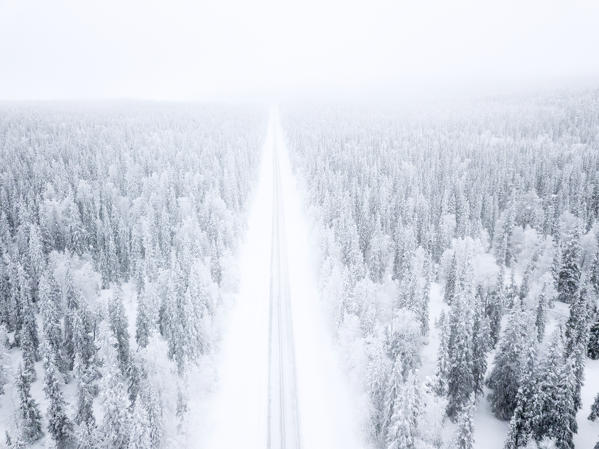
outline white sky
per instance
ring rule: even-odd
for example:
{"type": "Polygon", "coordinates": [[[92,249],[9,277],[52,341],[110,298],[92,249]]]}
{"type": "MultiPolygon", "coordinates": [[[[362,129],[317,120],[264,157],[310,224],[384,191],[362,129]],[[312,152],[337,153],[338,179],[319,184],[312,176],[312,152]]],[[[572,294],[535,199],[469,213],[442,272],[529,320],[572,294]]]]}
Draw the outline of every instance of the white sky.
{"type": "Polygon", "coordinates": [[[438,1],[428,0],[199,0],[195,1],[123,0],[0,0],[0,99],[116,98],[193,99],[313,92],[363,92],[367,90],[430,90],[535,85],[584,79],[599,82],[599,0],[499,0],[494,2],[467,0],[438,1]]]}

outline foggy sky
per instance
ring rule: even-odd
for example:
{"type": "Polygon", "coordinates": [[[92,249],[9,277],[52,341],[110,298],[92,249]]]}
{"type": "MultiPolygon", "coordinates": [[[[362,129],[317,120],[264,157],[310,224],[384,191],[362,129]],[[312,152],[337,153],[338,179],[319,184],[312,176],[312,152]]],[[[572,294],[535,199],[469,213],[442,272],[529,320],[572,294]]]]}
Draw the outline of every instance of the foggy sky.
{"type": "Polygon", "coordinates": [[[328,92],[406,91],[415,92],[490,89],[563,84],[599,79],[599,2],[593,0],[474,1],[326,0],[236,0],[164,1],[0,0],[0,99],[68,99],[135,98],[185,100],[328,92]]]}

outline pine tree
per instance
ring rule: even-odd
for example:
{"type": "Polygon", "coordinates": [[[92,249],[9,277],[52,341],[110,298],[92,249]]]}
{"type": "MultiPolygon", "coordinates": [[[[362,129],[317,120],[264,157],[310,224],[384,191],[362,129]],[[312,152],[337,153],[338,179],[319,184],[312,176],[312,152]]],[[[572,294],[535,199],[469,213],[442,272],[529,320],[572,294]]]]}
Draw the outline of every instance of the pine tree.
{"type": "Polygon", "coordinates": [[[437,325],[440,327],[440,343],[437,358],[437,363],[436,382],[434,387],[436,395],[443,396],[447,395],[447,384],[449,369],[449,340],[450,332],[448,320],[445,315],[445,311],[442,311],[437,325]]]}
{"type": "Polygon", "coordinates": [[[93,424],[87,423],[82,423],[77,429],[75,433],[75,449],[99,449],[102,447],[101,443],[101,439],[97,428],[93,424]]]}
{"type": "Polygon", "coordinates": [[[472,449],[474,444],[473,431],[474,431],[473,424],[475,405],[475,395],[473,393],[464,407],[459,414],[456,438],[452,447],[454,449],[472,449]]]}
{"type": "Polygon", "coordinates": [[[104,353],[104,370],[100,392],[100,399],[104,412],[104,419],[102,424],[103,446],[107,448],[122,449],[126,449],[130,441],[131,423],[131,419],[129,410],[130,404],[125,379],[121,371],[119,357],[116,348],[118,347],[115,337],[109,334],[106,339],[103,345],[104,353]]]}
{"type": "Polygon", "coordinates": [[[594,401],[591,407],[591,412],[588,418],[589,420],[594,421],[599,417],[599,392],[595,397],[594,401]]]}
{"type": "Polygon", "coordinates": [[[61,318],[59,310],[60,308],[60,291],[52,275],[45,271],[41,276],[39,283],[39,290],[40,310],[42,318],[42,328],[44,339],[49,347],[50,351],[55,354],[59,369],[64,372],[65,368],[61,358],[62,347],[62,337],[61,318]]]}
{"type": "Polygon", "coordinates": [[[44,352],[44,367],[45,371],[44,384],[44,391],[49,403],[47,414],[48,418],[48,430],[59,449],[68,447],[71,441],[73,425],[67,415],[66,406],[61,389],[58,369],[56,360],[58,355],[51,346],[46,341],[43,346],[44,352]]]}
{"type": "Polygon", "coordinates": [[[149,419],[148,412],[141,403],[141,401],[136,401],[131,418],[130,442],[127,449],[148,449],[152,448],[151,429],[151,424],[149,419]]]}
{"type": "Polygon", "coordinates": [[[594,360],[599,360],[599,313],[595,312],[595,320],[590,329],[588,342],[587,353],[588,357],[594,360]]]}
{"type": "Polygon", "coordinates": [[[474,321],[472,335],[473,374],[474,384],[474,390],[477,395],[483,392],[484,380],[487,368],[487,353],[491,348],[490,327],[489,322],[484,310],[482,293],[479,289],[475,299],[474,321]]]}
{"type": "Polygon", "coordinates": [[[456,291],[456,287],[458,279],[458,265],[456,256],[455,251],[451,261],[450,270],[445,284],[444,299],[447,304],[451,304],[454,298],[456,291]]]}
{"type": "Polygon", "coordinates": [[[387,449],[409,449],[415,447],[415,441],[417,434],[417,427],[419,412],[418,395],[419,393],[416,384],[416,379],[414,375],[410,374],[404,383],[400,381],[395,390],[395,397],[393,401],[391,417],[387,428],[386,445],[387,449]]]}
{"type": "Polygon", "coordinates": [[[93,405],[96,389],[94,382],[96,378],[92,363],[85,363],[82,359],[79,353],[75,357],[74,369],[76,381],[77,399],[76,407],[75,422],[80,425],[91,426],[95,426],[95,419],[93,411],[93,405]]]}
{"type": "Polygon", "coordinates": [[[136,342],[140,348],[144,348],[147,346],[151,332],[151,319],[148,308],[148,299],[146,296],[145,288],[149,288],[147,281],[144,287],[138,295],[137,298],[137,308],[135,332],[136,342]]]}
{"type": "Polygon", "coordinates": [[[581,251],[579,235],[578,229],[570,236],[562,257],[562,262],[559,273],[557,286],[558,300],[569,304],[575,301],[579,287],[581,272],[579,263],[581,251]]]}
{"type": "Polygon", "coordinates": [[[8,356],[5,345],[7,341],[7,333],[5,324],[0,324],[0,397],[5,391],[5,385],[9,382],[8,369],[8,356]]]}
{"type": "Polygon", "coordinates": [[[539,376],[540,382],[540,397],[543,405],[540,424],[537,429],[535,439],[539,441],[545,438],[554,439],[560,449],[573,449],[572,436],[577,431],[576,412],[573,393],[575,386],[575,379],[572,359],[566,355],[566,348],[562,329],[558,328],[553,334],[542,364],[539,376]]]}
{"type": "Polygon", "coordinates": [[[536,310],[536,314],[535,323],[537,331],[537,340],[539,343],[543,340],[545,332],[546,324],[546,313],[547,305],[545,295],[543,290],[538,297],[538,302],[536,310]]]}
{"type": "Polygon", "coordinates": [[[499,419],[508,420],[510,419],[517,405],[517,395],[522,366],[522,357],[525,345],[529,343],[527,339],[526,325],[524,315],[519,306],[515,304],[508,318],[505,331],[500,342],[499,348],[495,356],[494,366],[487,382],[488,386],[493,390],[489,396],[492,410],[499,419]]]}
{"type": "Polygon", "coordinates": [[[471,311],[473,301],[469,301],[464,292],[459,292],[452,301],[449,323],[450,332],[448,349],[449,359],[449,367],[447,384],[448,392],[448,399],[447,414],[450,418],[455,419],[474,391],[475,381],[473,374],[473,340],[472,331],[473,327],[471,311]]]}
{"type": "Polygon", "coordinates": [[[584,368],[587,350],[589,331],[589,313],[586,293],[586,289],[581,289],[577,296],[570,305],[570,313],[569,318],[566,324],[566,347],[567,353],[573,357],[574,363],[574,372],[576,381],[576,385],[573,392],[574,396],[574,403],[577,410],[581,407],[581,391],[584,380],[584,368]]]}
{"type": "Polygon", "coordinates": [[[505,448],[508,449],[514,449],[525,447],[530,439],[537,435],[542,417],[542,404],[540,396],[540,387],[537,373],[536,358],[536,349],[534,343],[528,347],[527,360],[523,370],[517,395],[517,404],[513,415],[510,422],[510,428],[505,448]]]}
{"type": "Polygon", "coordinates": [[[38,404],[32,397],[30,391],[31,383],[31,379],[20,364],[17,375],[16,384],[19,395],[19,413],[22,423],[22,434],[26,442],[31,443],[37,441],[42,435],[42,430],[41,415],[38,404]]]}
{"type": "Polygon", "coordinates": [[[128,324],[123,305],[122,295],[122,291],[120,287],[117,287],[114,295],[109,305],[109,314],[110,328],[115,338],[119,364],[122,373],[126,375],[129,369],[130,361],[129,339],[128,324]]]}

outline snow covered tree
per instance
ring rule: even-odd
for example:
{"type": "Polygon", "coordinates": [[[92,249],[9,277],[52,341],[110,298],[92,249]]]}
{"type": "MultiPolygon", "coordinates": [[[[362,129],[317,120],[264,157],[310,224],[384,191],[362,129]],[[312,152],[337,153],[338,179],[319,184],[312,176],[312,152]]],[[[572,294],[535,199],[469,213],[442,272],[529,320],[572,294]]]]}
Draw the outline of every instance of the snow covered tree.
{"type": "Polygon", "coordinates": [[[589,420],[594,421],[599,417],[599,392],[595,397],[595,398],[591,407],[591,412],[589,416],[588,417],[589,420]]]}
{"type": "Polygon", "coordinates": [[[492,391],[489,396],[492,410],[499,419],[508,420],[510,419],[517,405],[517,395],[522,366],[522,358],[524,349],[529,342],[526,328],[525,311],[524,313],[516,303],[508,317],[505,329],[495,356],[493,369],[487,381],[488,386],[492,391]]]}
{"type": "Polygon", "coordinates": [[[44,342],[43,347],[43,355],[45,373],[44,380],[44,391],[49,403],[47,412],[48,420],[48,430],[50,434],[55,442],[58,449],[66,448],[70,446],[72,435],[73,425],[67,415],[67,407],[61,389],[60,374],[57,365],[57,353],[50,347],[48,342],[44,342]]]}
{"type": "Polygon", "coordinates": [[[129,336],[127,318],[124,309],[122,295],[122,289],[117,287],[111,300],[108,307],[110,328],[115,338],[116,344],[116,348],[118,356],[119,366],[123,374],[126,375],[129,369],[130,361],[129,336]]]}
{"type": "Polygon", "coordinates": [[[4,324],[0,324],[0,396],[4,394],[5,390],[5,385],[9,382],[8,369],[8,355],[6,350],[7,334],[6,327],[4,324]]]}
{"type": "Polygon", "coordinates": [[[447,415],[454,420],[466,404],[475,388],[475,381],[473,373],[473,337],[472,333],[473,325],[471,312],[473,304],[464,292],[460,292],[453,297],[449,319],[448,366],[447,386],[448,398],[447,415]]]}
{"type": "Polygon", "coordinates": [[[451,261],[450,270],[446,279],[444,295],[444,299],[447,304],[451,304],[456,292],[456,287],[458,280],[458,264],[455,251],[451,261]]]}
{"type": "Polygon", "coordinates": [[[542,406],[537,369],[536,348],[533,343],[528,349],[527,359],[523,368],[516,400],[517,405],[511,418],[509,431],[505,448],[508,449],[514,449],[525,447],[530,439],[537,435],[542,417],[542,406]]]}
{"type": "Polygon", "coordinates": [[[23,438],[28,443],[32,443],[38,440],[43,434],[42,429],[41,414],[37,402],[32,398],[30,390],[31,386],[31,378],[20,364],[17,375],[16,385],[19,396],[19,416],[21,420],[23,438]]]}
{"type": "Polygon", "coordinates": [[[108,448],[123,449],[127,448],[130,441],[131,431],[131,418],[129,409],[130,403],[125,380],[121,370],[119,356],[116,348],[118,347],[115,337],[109,334],[105,340],[103,345],[104,359],[104,370],[101,385],[99,398],[104,412],[104,418],[101,427],[101,434],[103,438],[102,447],[108,448]]]}
{"type": "Polygon", "coordinates": [[[584,368],[587,350],[589,330],[589,314],[586,291],[585,289],[581,289],[570,305],[570,311],[569,318],[566,324],[565,332],[566,338],[566,350],[569,355],[573,357],[574,363],[574,371],[576,382],[575,388],[573,392],[574,396],[574,404],[577,410],[581,407],[581,389],[584,382],[584,368]]]}
{"type": "Polygon", "coordinates": [[[537,299],[538,303],[536,309],[536,313],[535,322],[537,333],[537,339],[539,343],[543,340],[545,333],[546,324],[547,304],[545,294],[542,290],[537,299]]]}
{"type": "Polygon", "coordinates": [[[557,286],[558,300],[570,304],[574,301],[578,292],[581,274],[580,265],[580,256],[581,252],[580,241],[580,237],[577,229],[569,237],[562,255],[561,267],[559,271],[557,286]]]}
{"type": "MultiPolygon", "coordinates": [[[[419,392],[417,388],[417,379],[412,373],[403,383],[400,379],[395,389],[395,396],[392,402],[392,412],[389,423],[387,427],[386,445],[387,449],[407,449],[415,447],[415,441],[417,433],[418,416],[420,412],[419,407],[419,392]]],[[[399,370],[395,370],[395,375],[399,374],[399,370]]]]}
{"type": "Polygon", "coordinates": [[[589,358],[595,360],[599,359],[599,313],[595,313],[595,319],[590,328],[588,341],[587,354],[589,358]]]}
{"type": "Polygon", "coordinates": [[[457,422],[457,432],[455,440],[452,445],[452,449],[472,449],[474,444],[474,439],[473,435],[474,429],[473,422],[476,399],[475,401],[475,393],[472,393],[468,401],[459,414],[457,422]]]}

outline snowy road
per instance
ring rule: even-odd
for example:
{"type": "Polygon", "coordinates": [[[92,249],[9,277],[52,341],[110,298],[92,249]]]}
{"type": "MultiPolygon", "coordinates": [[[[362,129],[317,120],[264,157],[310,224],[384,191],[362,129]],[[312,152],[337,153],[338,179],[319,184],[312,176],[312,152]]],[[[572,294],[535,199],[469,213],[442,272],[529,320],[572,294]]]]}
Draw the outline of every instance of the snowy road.
{"type": "Polygon", "coordinates": [[[205,449],[229,449],[237,447],[248,449],[362,449],[366,447],[362,432],[365,427],[361,411],[365,408],[364,397],[350,389],[329,330],[324,320],[315,276],[316,254],[303,202],[290,165],[277,110],[273,109],[263,152],[260,178],[250,212],[246,240],[240,253],[240,278],[238,299],[229,312],[217,365],[217,385],[213,394],[190,420],[196,424],[190,438],[189,447],[205,449]]]}
{"type": "Polygon", "coordinates": [[[292,315],[290,299],[284,208],[282,199],[280,174],[278,129],[275,125],[274,130],[274,147],[272,152],[273,172],[273,199],[271,257],[271,271],[269,315],[269,363],[268,434],[267,449],[300,449],[300,432],[298,415],[295,354],[292,315]]]}

